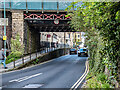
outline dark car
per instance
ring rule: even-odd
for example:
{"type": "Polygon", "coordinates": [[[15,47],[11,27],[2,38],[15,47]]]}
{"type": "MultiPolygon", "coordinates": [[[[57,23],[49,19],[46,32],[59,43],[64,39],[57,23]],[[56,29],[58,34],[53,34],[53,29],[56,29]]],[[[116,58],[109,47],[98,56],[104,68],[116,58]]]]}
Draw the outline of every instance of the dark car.
{"type": "Polygon", "coordinates": [[[71,49],[70,50],[70,55],[73,54],[77,54],[77,50],[73,48],[71,49]]]}
{"type": "Polygon", "coordinates": [[[88,50],[84,48],[80,48],[82,49],[78,49],[78,56],[84,56],[88,57],[88,50]]]}

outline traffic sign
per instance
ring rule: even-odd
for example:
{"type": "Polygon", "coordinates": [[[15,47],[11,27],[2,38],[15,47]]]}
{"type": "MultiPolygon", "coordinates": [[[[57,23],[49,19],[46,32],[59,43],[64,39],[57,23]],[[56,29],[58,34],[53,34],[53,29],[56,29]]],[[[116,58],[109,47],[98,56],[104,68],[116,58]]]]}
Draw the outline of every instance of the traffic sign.
{"type": "Polygon", "coordinates": [[[3,40],[7,40],[7,36],[3,36],[3,40]]]}
{"type": "Polygon", "coordinates": [[[59,24],[59,20],[57,18],[55,21],[54,19],[54,24],[59,24]]]}
{"type": "Polygon", "coordinates": [[[49,34],[47,34],[47,38],[50,38],[52,36],[49,34]]]}
{"type": "Polygon", "coordinates": [[[5,26],[3,25],[8,26],[8,18],[3,19],[5,18],[0,18],[0,26],[5,26]]]}

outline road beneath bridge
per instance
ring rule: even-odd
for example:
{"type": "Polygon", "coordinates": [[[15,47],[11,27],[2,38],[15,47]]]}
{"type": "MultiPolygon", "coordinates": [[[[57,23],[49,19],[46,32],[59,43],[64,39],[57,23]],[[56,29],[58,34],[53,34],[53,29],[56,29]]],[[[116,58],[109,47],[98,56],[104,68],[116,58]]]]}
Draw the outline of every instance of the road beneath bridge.
{"type": "Polygon", "coordinates": [[[82,83],[83,81],[84,83],[84,77],[82,81],[82,78],[83,74],[86,70],[86,65],[85,65],[87,58],[88,57],[79,57],[76,55],[67,55],[57,58],[52,60],[52,61],[42,64],[28,68],[16,71],[5,73],[2,74],[2,82],[3,88],[72,88],[70,87],[74,88],[76,84],[75,83],[79,80],[78,84],[80,82],[81,82],[79,86],[77,87],[81,87],[82,83]]]}

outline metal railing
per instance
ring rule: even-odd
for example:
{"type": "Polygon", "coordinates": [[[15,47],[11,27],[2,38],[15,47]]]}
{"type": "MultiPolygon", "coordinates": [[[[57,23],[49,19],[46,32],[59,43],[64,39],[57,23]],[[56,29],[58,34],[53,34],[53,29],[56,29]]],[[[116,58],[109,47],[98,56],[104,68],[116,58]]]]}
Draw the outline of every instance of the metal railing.
{"type": "MultiPolygon", "coordinates": [[[[64,44],[58,44],[57,47],[53,47],[49,48],[50,47],[44,47],[39,50],[35,50],[35,52],[32,52],[27,54],[23,54],[20,59],[16,60],[15,59],[14,57],[13,64],[13,68],[15,68],[19,63],[19,65],[22,64],[24,65],[25,63],[31,60],[38,58],[40,55],[41,57],[41,54],[50,52],[58,49],[69,48],[70,48],[69,45],[65,45],[64,47],[64,44]]],[[[69,51],[69,50],[68,49],[68,51],[69,51]]]]}

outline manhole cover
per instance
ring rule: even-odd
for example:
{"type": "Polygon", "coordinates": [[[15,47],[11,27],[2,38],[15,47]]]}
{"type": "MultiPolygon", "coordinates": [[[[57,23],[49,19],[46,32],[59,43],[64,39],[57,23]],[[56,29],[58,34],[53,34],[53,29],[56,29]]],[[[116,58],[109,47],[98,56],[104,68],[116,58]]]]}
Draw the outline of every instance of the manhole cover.
{"type": "Polygon", "coordinates": [[[29,84],[23,87],[24,88],[38,88],[44,85],[42,84],[29,84]]]}

